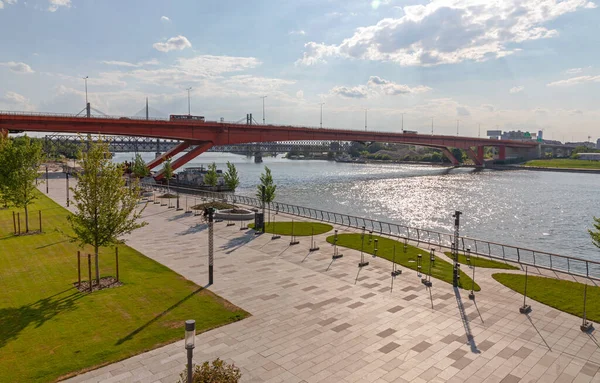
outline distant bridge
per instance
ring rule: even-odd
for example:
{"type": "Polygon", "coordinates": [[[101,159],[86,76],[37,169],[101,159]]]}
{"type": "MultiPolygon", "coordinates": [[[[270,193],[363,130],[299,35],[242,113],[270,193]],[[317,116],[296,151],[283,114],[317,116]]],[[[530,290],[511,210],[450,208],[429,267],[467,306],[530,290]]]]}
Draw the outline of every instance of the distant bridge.
{"type": "MultiPolygon", "coordinates": [[[[347,151],[350,147],[350,142],[326,141],[294,141],[290,142],[268,142],[213,146],[206,151],[211,152],[226,152],[244,154],[275,153],[286,153],[290,152],[309,153],[321,153],[331,151],[347,151]]],[[[109,144],[109,149],[112,153],[133,152],[144,152],[163,153],[171,150],[183,143],[180,140],[156,139],[145,137],[117,136],[102,138],[109,144]]],[[[77,145],[85,145],[86,137],[81,135],[64,135],[56,134],[45,136],[45,142],[50,143],[67,143],[77,145]]],[[[100,140],[100,136],[94,135],[91,139],[96,142],[100,140]]],[[[184,150],[186,151],[194,150],[191,146],[184,150]]]]}

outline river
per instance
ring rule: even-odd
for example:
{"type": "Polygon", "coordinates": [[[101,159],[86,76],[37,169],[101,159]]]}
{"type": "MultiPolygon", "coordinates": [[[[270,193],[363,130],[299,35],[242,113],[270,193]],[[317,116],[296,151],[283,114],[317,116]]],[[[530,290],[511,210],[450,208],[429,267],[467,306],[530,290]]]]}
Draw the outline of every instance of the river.
{"type": "MultiPolygon", "coordinates": [[[[454,221],[452,215],[455,210],[462,210],[461,235],[589,259],[600,260],[600,250],[593,245],[587,232],[592,227],[594,215],[600,216],[600,175],[588,174],[525,171],[499,171],[468,169],[453,169],[432,166],[385,164],[353,164],[265,157],[263,164],[254,164],[253,158],[227,153],[204,153],[186,166],[208,165],[213,162],[225,172],[227,161],[235,163],[240,177],[239,194],[253,196],[265,165],[271,169],[277,189],[277,201],[368,218],[452,233],[454,221]]],[[[131,160],[133,153],[115,154],[115,162],[131,160]]],[[[153,158],[153,153],[142,153],[146,162],[153,158]]]]}

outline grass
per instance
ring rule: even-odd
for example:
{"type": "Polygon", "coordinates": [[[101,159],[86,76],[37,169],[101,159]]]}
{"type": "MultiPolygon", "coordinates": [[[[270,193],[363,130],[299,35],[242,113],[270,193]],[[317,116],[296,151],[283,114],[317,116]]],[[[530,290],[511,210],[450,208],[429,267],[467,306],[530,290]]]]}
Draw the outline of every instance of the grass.
{"type": "MultiPolygon", "coordinates": [[[[314,231],[314,235],[322,234],[332,230],[333,226],[327,224],[314,222],[294,221],[293,226],[294,236],[310,236],[314,231]]],[[[292,221],[278,221],[265,224],[265,232],[282,235],[291,236],[292,234],[292,221]]],[[[247,226],[250,228],[254,228],[254,224],[252,223],[247,226]]]]}
{"type": "MultiPolygon", "coordinates": [[[[127,246],[119,246],[120,279],[125,285],[88,294],[80,292],[72,286],[77,280],[76,244],[70,242],[67,235],[73,233],[66,219],[68,212],[40,193],[40,198],[31,206],[32,216],[36,218],[39,208],[43,211],[44,234],[13,237],[12,210],[0,210],[0,382],[48,382],[81,371],[108,364],[183,338],[185,319],[195,319],[198,333],[247,317],[246,312],[127,246]]],[[[114,275],[114,249],[103,249],[100,258],[101,276],[114,275]]],[[[87,257],[82,262],[82,268],[87,269],[87,257]]],[[[91,249],[85,249],[85,253],[92,253],[91,249]]]]}
{"type": "Polygon", "coordinates": [[[525,163],[524,166],[542,167],[551,168],[561,168],[584,169],[600,169],[600,161],[585,160],[571,159],[550,159],[546,160],[532,160],[525,163]]]}
{"type": "MultiPolygon", "coordinates": [[[[400,242],[387,238],[374,235],[369,243],[369,235],[364,235],[364,252],[370,254],[374,254],[374,240],[378,239],[378,249],[377,256],[392,261],[394,246],[396,247],[395,263],[416,271],[417,269],[417,255],[422,253],[422,272],[429,272],[430,257],[429,252],[410,245],[407,246],[407,253],[403,252],[404,244],[400,242]]],[[[437,256],[435,261],[431,268],[432,277],[443,281],[452,285],[453,273],[453,265],[437,256]]],[[[362,245],[361,234],[339,234],[337,244],[340,246],[357,250],[361,250],[362,245]]],[[[471,289],[472,279],[461,270],[460,275],[459,287],[469,290],[471,289]]],[[[326,241],[333,244],[334,236],[329,236],[326,241]]],[[[474,291],[480,291],[480,287],[475,282],[474,291]]]]}
{"type": "MultiPolygon", "coordinates": [[[[520,268],[514,266],[507,263],[497,261],[480,257],[475,255],[471,255],[470,260],[471,265],[477,267],[498,269],[517,270],[520,268]]],[[[465,265],[470,264],[468,263],[465,255],[459,253],[458,258],[458,262],[465,265]]],[[[451,252],[444,252],[445,255],[452,259],[452,255],[451,252]]]]}
{"type": "MultiPolygon", "coordinates": [[[[527,296],[532,299],[557,309],[577,316],[582,318],[583,312],[583,304],[584,284],[575,282],[528,275],[527,296]]],[[[597,322],[600,321],[600,287],[592,286],[588,286],[587,295],[586,315],[589,320],[597,322]]],[[[523,294],[524,290],[525,275],[519,274],[511,274],[500,273],[491,275],[495,280],[517,292],[523,294]]]]}

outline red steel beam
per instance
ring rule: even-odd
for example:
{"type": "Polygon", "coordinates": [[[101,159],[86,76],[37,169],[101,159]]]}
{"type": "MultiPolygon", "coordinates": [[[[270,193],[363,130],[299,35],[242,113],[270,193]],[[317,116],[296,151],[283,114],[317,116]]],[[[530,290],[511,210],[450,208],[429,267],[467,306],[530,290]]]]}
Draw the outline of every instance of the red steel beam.
{"type": "Polygon", "coordinates": [[[28,115],[0,113],[0,129],[6,129],[43,132],[62,132],[136,136],[197,141],[209,141],[216,145],[222,145],[261,142],[316,140],[379,142],[401,143],[433,147],[454,147],[463,149],[476,146],[536,147],[537,143],[518,141],[496,140],[468,137],[365,131],[284,126],[280,125],[253,125],[221,123],[214,121],[201,122],[154,120],[139,120],[124,118],[86,118],[66,116],[28,115]]]}
{"type": "Polygon", "coordinates": [[[448,148],[443,147],[441,148],[440,148],[444,154],[450,161],[453,165],[457,166],[461,164],[460,163],[448,148]]]}
{"type": "Polygon", "coordinates": [[[189,141],[185,141],[174,147],[169,150],[148,163],[147,166],[148,169],[152,169],[164,162],[168,158],[172,157],[183,151],[193,144],[189,141]]]}
{"type": "MultiPolygon", "coordinates": [[[[179,158],[172,162],[171,166],[174,171],[196,157],[209,149],[213,146],[212,142],[202,142],[198,143],[196,147],[179,158]]],[[[163,170],[154,177],[157,181],[164,178],[163,170]]]]}
{"type": "Polygon", "coordinates": [[[498,159],[501,160],[506,160],[506,146],[500,146],[499,148],[498,146],[499,154],[498,159]]]}
{"type": "Polygon", "coordinates": [[[472,148],[467,148],[465,151],[466,153],[476,166],[483,166],[483,159],[482,157],[480,158],[477,153],[474,152],[472,148]]]}

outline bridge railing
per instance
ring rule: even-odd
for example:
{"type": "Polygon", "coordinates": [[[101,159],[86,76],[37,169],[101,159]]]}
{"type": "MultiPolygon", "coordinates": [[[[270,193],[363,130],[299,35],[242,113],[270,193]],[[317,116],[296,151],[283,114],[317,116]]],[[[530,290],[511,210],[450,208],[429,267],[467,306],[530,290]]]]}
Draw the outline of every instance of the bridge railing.
{"type": "MultiPolygon", "coordinates": [[[[558,254],[464,236],[460,236],[459,241],[459,248],[464,254],[468,248],[472,256],[484,257],[489,259],[518,264],[522,266],[530,266],[600,281],[600,262],[558,254]]],[[[449,250],[454,241],[454,235],[450,233],[437,231],[381,221],[295,205],[279,202],[271,202],[266,207],[270,210],[344,226],[371,231],[375,234],[388,236],[403,240],[405,239],[420,246],[426,245],[449,250]]],[[[205,191],[178,187],[178,189],[191,194],[200,195],[204,198],[211,200],[217,200],[234,204],[241,204],[257,208],[263,208],[260,200],[256,198],[228,193],[205,191]]],[[[144,186],[156,189],[166,189],[162,185],[148,184],[144,186]]]]}

